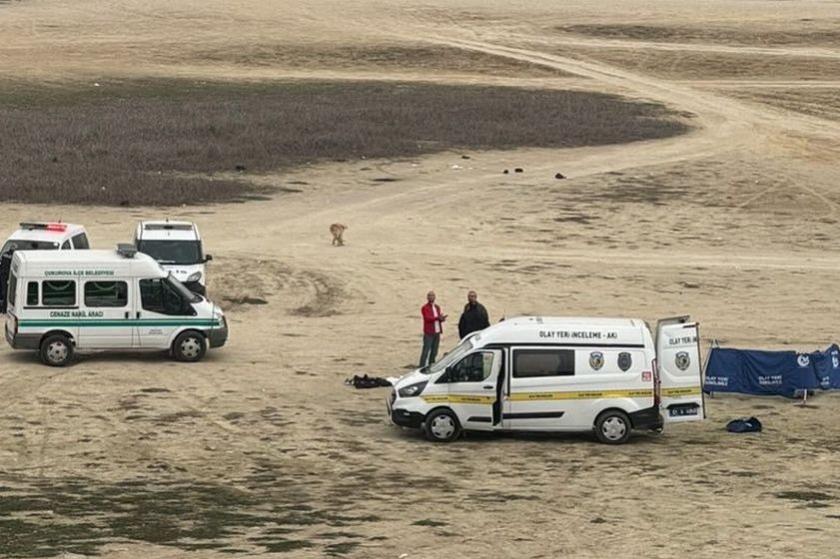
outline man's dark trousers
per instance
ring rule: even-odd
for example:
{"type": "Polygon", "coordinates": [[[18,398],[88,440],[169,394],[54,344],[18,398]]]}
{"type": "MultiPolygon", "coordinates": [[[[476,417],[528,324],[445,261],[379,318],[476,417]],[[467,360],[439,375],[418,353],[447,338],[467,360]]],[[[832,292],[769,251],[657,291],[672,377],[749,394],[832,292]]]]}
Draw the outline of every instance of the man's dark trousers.
{"type": "Polygon", "coordinates": [[[420,361],[420,366],[421,368],[434,363],[437,355],[440,339],[440,334],[424,334],[423,339],[423,344],[420,361]]]}

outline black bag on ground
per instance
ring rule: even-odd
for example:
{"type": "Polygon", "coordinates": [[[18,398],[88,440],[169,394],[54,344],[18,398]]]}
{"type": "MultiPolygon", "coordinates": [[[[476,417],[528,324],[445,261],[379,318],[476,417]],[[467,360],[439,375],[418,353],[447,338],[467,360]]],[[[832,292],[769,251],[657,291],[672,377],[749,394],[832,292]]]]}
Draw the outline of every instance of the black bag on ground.
{"type": "Polygon", "coordinates": [[[366,374],[363,376],[354,375],[352,379],[348,379],[344,382],[353,386],[358,389],[362,389],[382,387],[387,387],[392,385],[386,379],[379,377],[370,377],[366,374]]]}
{"type": "Polygon", "coordinates": [[[726,426],[727,431],[734,433],[761,432],[762,430],[762,423],[755,417],[751,417],[747,418],[741,418],[730,421],[726,426]]]}

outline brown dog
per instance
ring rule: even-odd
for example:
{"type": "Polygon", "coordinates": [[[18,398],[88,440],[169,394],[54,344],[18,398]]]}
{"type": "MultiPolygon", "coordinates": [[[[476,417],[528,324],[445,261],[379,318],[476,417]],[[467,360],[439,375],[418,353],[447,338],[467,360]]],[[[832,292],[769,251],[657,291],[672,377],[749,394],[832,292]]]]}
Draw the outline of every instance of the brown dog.
{"type": "Polygon", "coordinates": [[[339,223],[335,223],[330,226],[330,232],[332,235],[332,246],[344,246],[343,235],[344,231],[348,228],[347,226],[339,223]]]}

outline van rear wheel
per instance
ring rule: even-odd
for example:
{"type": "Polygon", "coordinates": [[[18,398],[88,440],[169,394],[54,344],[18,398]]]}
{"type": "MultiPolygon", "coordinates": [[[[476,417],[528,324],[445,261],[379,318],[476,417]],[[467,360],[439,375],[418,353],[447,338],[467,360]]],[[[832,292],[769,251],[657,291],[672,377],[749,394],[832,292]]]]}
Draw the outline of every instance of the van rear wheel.
{"type": "Polygon", "coordinates": [[[40,357],[43,363],[50,366],[58,367],[62,367],[68,364],[73,356],[74,350],[72,343],[67,336],[60,334],[55,334],[45,338],[42,342],[40,348],[40,357]]]}
{"type": "Polygon", "coordinates": [[[595,426],[595,434],[599,441],[606,444],[624,444],[630,437],[632,425],[627,414],[619,410],[610,410],[601,414],[596,421],[595,426]]]}
{"type": "Polygon", "coordinates": [[[451,442],[458,438],[461,432],[461,427],[455,414],[450,409],[438,409],[430,413],[426,418],[424,422],[424,430],[427,439],[434,442],[451,442]]]}
{"type": "Polygon", "coordinates": [[[206,351],[206,341],[203,335],[194,331],[187,331],[179,335],[173,343],[172,352],[176,360],[183,362],[196,362],[202,359],[206,351]]]}

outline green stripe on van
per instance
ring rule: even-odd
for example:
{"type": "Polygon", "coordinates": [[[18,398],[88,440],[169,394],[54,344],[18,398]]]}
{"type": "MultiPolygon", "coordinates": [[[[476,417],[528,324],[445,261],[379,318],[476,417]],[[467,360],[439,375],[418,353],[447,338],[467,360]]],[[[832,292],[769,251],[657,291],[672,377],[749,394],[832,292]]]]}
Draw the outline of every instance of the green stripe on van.
{"type": "Polygon", "coordinates": [[[107,327],[142,326],[192,326],[217,327],[221,325],[219,321],[207,319],[208,320],[182,320],[160,319],[149,319],[145,320],[129,319],[105,320],[107,319],[85,320],[70,320],[57,319],[53,320],[21,320],[18,325],[21,328],[58,327],[107,327]]]}

